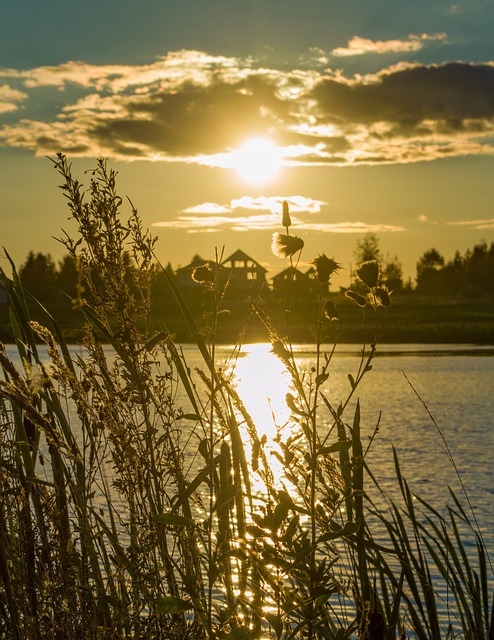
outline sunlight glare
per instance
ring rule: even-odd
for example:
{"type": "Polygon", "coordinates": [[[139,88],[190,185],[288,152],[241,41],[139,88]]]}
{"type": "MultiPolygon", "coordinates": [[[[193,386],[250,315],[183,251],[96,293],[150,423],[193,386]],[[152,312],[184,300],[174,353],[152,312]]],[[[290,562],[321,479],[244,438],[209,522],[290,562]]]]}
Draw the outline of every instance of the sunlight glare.
{"type": "MultiPolygon", "coordinates": [[[[286,479],[282,480],[284,475],[283,465],[271,452],[276,450],[281,453],[280,447],[275,441],[276,435],[281,435],[284,440],[295,426],[291,417],[291,413],[286,402],[286,393],[293,390],[291,386],[291,379],[282,362],[272,353],[270,344],[259,343],[244,346],[242,356],[236,361],[234,383],[237,391],[256,428],[259,438],[266,436],[267,440],[264,448],[274,483],[281,488],[281,482],[286,489],[290,491],[290,484],[286,479]]],[[[253,490],[262,493],[266,489],[258,474],[253,474],[251,479],[253,490]]],[[[252,453],[248,434],[246,431],[243,438],[246,448],[248,458],[252,453]]],[[[242,431],[247,428],[243,424],[242,431]]]]}
{"type": "Polygon", "coordinates": [[[270,344],[259,343],[245,346],[243,350],[245,355],[237,360],[235,372],[235,385],[238,393],[258,430],[258,436],[266,435],[269,441],[276,436],[276,425],[282,426],[290,419],[290,411],[286,403],[286,394],[290,389],[290,378],[281,361],[272,353],[270,344]]]}
{"type": "Polygon", "coordinates": [[[244,180],[250,183],[257,184],[266,183],[274,178],[282,166],[282,150],[266,138],[254,138],[245,142],[237,151],[233,152],[233,166],[244,180]]]}

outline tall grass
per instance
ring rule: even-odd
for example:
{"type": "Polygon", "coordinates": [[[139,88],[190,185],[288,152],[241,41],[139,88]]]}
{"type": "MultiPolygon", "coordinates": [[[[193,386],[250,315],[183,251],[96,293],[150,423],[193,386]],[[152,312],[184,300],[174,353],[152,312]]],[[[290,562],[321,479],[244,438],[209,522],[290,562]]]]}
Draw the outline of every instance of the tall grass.
{"type": "MultiPolygon", "coordinates": [[[[0,271],[8,294],[12,336],[19,358],[9,359],[5,345],[0,346],[3,379],[0,383],[1,500],[0,507],[0,637],[20,639],[143,638],[237,639],[396,638],[494,637],[491,564],[479,529],[460,499],[452,492],[446,518],[435,506],[414,498],[396,457],[396,481],[402,501],[386,497],[372,475],[372,445],[364,447],[358,392],[363,379],[370,374],[391,293],[380,283],[379,265],[374,260],[357,268],[359,289],[348,294],[362,308],[363,346],[344,401],[334,407],[321,389],[330,376],[341,323],[337,310],[324,299],[325,288],[339,264],[323,254],[312,261],[321,292],[314,318],[315,368],[306,372],[298,366],[289,337],[289,298],[286,302],[288,319],[282,330],[274,326],[258,300],[252,300],[251,309],[268,328],[273,350],[291,376],[293,392],[285,398],[291,413],[290,425],[279,431],[272,448],[253,422],[235,388],[232,372],[241,344],[232,349],[231,368],[217,365],[216,333],[224,311],[225,286],[219,274],[220,256],[193,276],[213,293],[207,328],[199,327],[171,278],[169,284],[204,365],[194,371],[164,323],[154,334],[148,327],[150,285],[159,266],[154,255],[154,239],[143,229],[134,207],[124,219],[123,202],[116,191],[115,174],[103,161],[97,164],[87,191],[74,177],[63,155],[54,160],[78,235],[61,239],[78,264],[81,286],[74,302],[86,319],[85,335],[79,356],[73,356],[54,319],[22,285],[12,263],[10,274],[0,271]],[[476,558],[471,557],[461,536],[470,527],[476,542],[476,558]],[[281,478],[274,477],[270,464],[274,456],[282,467],[281,478]],[[447,587],[448,601],[442,602],[437,580],[447,587]],[[29,320],[33,305],[43,323],[29,320]],[[335,342],[328,352],[322,348],[331,337],[335,342]],[[178,392],[187,399],[184,407],[177,403],[178,392]],[[449,620],[446,626],[441,616],[446,609],[449,620]]],[[[304,243],[290,232],[289,205],[284,205],[282,224],[286,233],[276,235],[274,249],[294,266],[304,243]]]]}

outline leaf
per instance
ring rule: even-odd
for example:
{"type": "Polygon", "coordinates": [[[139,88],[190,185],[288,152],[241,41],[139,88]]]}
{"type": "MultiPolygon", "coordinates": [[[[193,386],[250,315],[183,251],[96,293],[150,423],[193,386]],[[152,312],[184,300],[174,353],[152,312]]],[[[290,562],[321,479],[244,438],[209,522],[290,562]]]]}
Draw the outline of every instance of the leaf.
{"type": "Polygon", "coordinates": [[[155,522],[171,526],[194,526],[194,522],[188,518],[184,516],[178,514],[172,513],[165,513],[163,514],[159,514],[155,516],[155,522]]]}
{"type": "Polygon", "coordinates": [[[247,533],[253,537],[256,538],[263,537],[267,537],[268,533],[261,528],[255,525],[247,525],[246,528],[247,533]]]}
{"type": "Polygon", "coordinates": [[[348,374],[348,378],[350,382],[352,389],[356,388],[355,387],[355,381],[354,377],[350,374],[348,374]]]}
{"type": "Polygon", "coordinates": [[[329,446],[321,448],[318,455],[324,455],[330,453],[344,451],[348,451],[352,445],[352,440],[336,442],[329,446]]]}
{"type": "Polygon", "coordinates": [[[162,614],[173,614],[182,612],[192,608],[192,602],[182,599],[178,597],[170,596],[163,596],[159,597],[155,600],[156,609],[162,614]]]}
{"type": "Polygon", "coordinates": [[[199,421],[201,420],[201,417],[197,414],[191,413],[187,413],[189,414],[182,414],[179,418],[184,420],[199,421]]]}
{"type": "Polygon", "coordinates": [[[320,373],[315,379],[316,385],[320,386],[322,384],[329,378],[329,374],[327,373],[320,373]]]}
{"type": "Polygon", "coordinates": [[[343,528],[337,531],[327,532],[321,535],[318,539],[318,543],[337,539],[343,537],[347,537],[354,534],[358,531],[360,527],[359,523],[349,521],[345,524],[343,528]]]}
{"type": "Polygon", "coordinates": [[[281,637],[283,630],[283,623],[281,617],[272,613],[265,613],[265,617],[268,623],[272,628],[275,632],[277,637],[281,637]]]}
{"type": "Polygon", "coordinates": [[[220,494],[214,506],[212,511],[214,512],[218,510],[233,499],[237,494],[238,491],[236,485],[230,485],[224,490],[220,494]]]}
{"type": "Polygon", "coordinates": [[[185,490],[179,494],[177,494],[178,496],[177,506],[181,504],[185,504],[189,497],[203,482],[207,482],[207,476],[204,472],[200,472],[187,486],[185,490]]]}
{"type": "Polygon", "coordinates": [[[161,342],[165,341],[168,337],[170,335],[166,332],[159,332],[149,340],[145,343],[145,348],[148,352],[152,352],[155,346],[156,346],[161,342]]]}

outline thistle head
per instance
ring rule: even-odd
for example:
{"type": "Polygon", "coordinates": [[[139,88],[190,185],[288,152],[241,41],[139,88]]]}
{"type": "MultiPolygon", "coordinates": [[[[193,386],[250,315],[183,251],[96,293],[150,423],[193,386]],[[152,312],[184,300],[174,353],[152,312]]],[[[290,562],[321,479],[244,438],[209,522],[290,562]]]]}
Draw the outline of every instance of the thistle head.
{"type": "Polygon", "coordinates": [[[386,308],[390,306],[391,302],[390,296],[392,292],[391,292],[386,285],[382,285],[377,287],[373,290],[373,305],[375,308],[382,307],[386,308]]]}
{"type": "Polygon", "coordinates": [[[351,290],[348,290],[345,292],[345,296],[354,301],[357,305],[361,307],[365,307],[367,303],[367,299],[363,296],[351,290]]]}
{"type": "Polygon", "coordinates": [[[341,265],[332,258],[327,257],[324,253],[322,255],[318,255],[311,263],[314,267],[317,280],[322,284],[327,284],[329,281],[332,275],[341,269],[341,265]]]}
{"type": "Polygon", "coordinates": [[[277,232],[273,234],[273,236],[271,248],[274,255],[280,258],[287,258],[302,250],[304,246],[304,241],[300,238],[296,236],[292,236],[285,234],[281,234],[277,232]]]}
{"type": "Polygon", "coordinates": [[[378,260],[370,260],[360,264],[356,271],[356,275],[359,281],[363,284],[368,288],[371,289],[377,286],[380,278],[380,266],[378,260]]]}
{"type": "Polygon", "coordinates": [[[202,284],[209,284],[213,283],[215,279],[215,275],[209,264],[204,264],[194,268],[192,272],[192,278],[194,282],[202,284]]]}
{"type": "Polygon", "coordinates": [[[331,321],[338,320],[339,318],[339,314],[334,302],[331,300],[327,300],[324,305],[323,310],[324,315],[327,319],[331,321]]]}

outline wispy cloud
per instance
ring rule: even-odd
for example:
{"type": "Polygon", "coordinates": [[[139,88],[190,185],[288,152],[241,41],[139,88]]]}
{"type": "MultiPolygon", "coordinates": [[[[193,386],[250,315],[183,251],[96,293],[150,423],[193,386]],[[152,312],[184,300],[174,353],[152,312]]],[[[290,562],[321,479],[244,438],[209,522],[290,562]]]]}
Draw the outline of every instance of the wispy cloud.
{"type": "Polygon", "coordinates": [[[468,220],[460,221],[451,221],[446,224],[453,226],[463,226],[470,227],[474,229],[480,229],[478,230],[489,229],[494,229],[494,218],[489,219],[468,220]]]}
{"type": "MultiPolygon", "coordinates": [[[[263,136],[277,144],[284,165],[348,165],[416,162],[457,156],[494,154],[494,64],[449,63],[440,65],[398,64],[369,75],[349,77],[316,64],[310,69],[270,69],[250,61],[192,51],[179,51],[142,66],[96,66],[73,61],[57,67],[42,67],[28,70],[0,69],[0,114],[5,113],[0,131],[0,145],[31,149],[38,155],[49,155],[61,150],[70,155],[128,160],[145,159],[231,167],[225,160],[249,138],[263,136]],[[40,112],[38,104],[47,104],[40,112]]],[[[403,46],[417,46],[442,35],[410,36],[403,46]]],[[[375,42],[365,46],[379,48],[375,42]]]]}
{"type": "Polygon", "coordinates": [[[192,214],[219,215],[231,213],[231,208],[227,207],[227,206],[209,202],[205,202],[198,205],[192,206],[184,210],[184,213],[188,214],[192,214]]]}
{"type": "Polygon", "coordinates": [[[314,214],[321,214],[321,208],[328,203],[297,195],[295,196],[279,196],[254,198],[247,196],[232,200],[227,204],[222,204],[207,202],[187,208],[171,220],[155,222],[152,226],[158,228],[164,228],[184,230],[189,233],[231,231],[273,230],[279,230],[281,226],[281,217],[282,201],[287,200],[290,204],[291,221],[298,232],[355,233],[375,232],[373,233],[404,231],[404,227],[395,225],[377,224],[372,224],[360,222],[348,222],[330,223],[319,220],[313,221],[314,214]]]}
{"type": "Polygon", "coordinates": [[[339,57],[356,56],[368,54],[377,54],[402,53],[420,51],[428,42],[435,41],[443,41],[447,39],[447,34],[443,33],[432,34],[410,35],[404,39],[395,39],[383,41],[354,36],[348,43],[346,47],[337,48],[332,51],[332,55],[339,57]]]}

